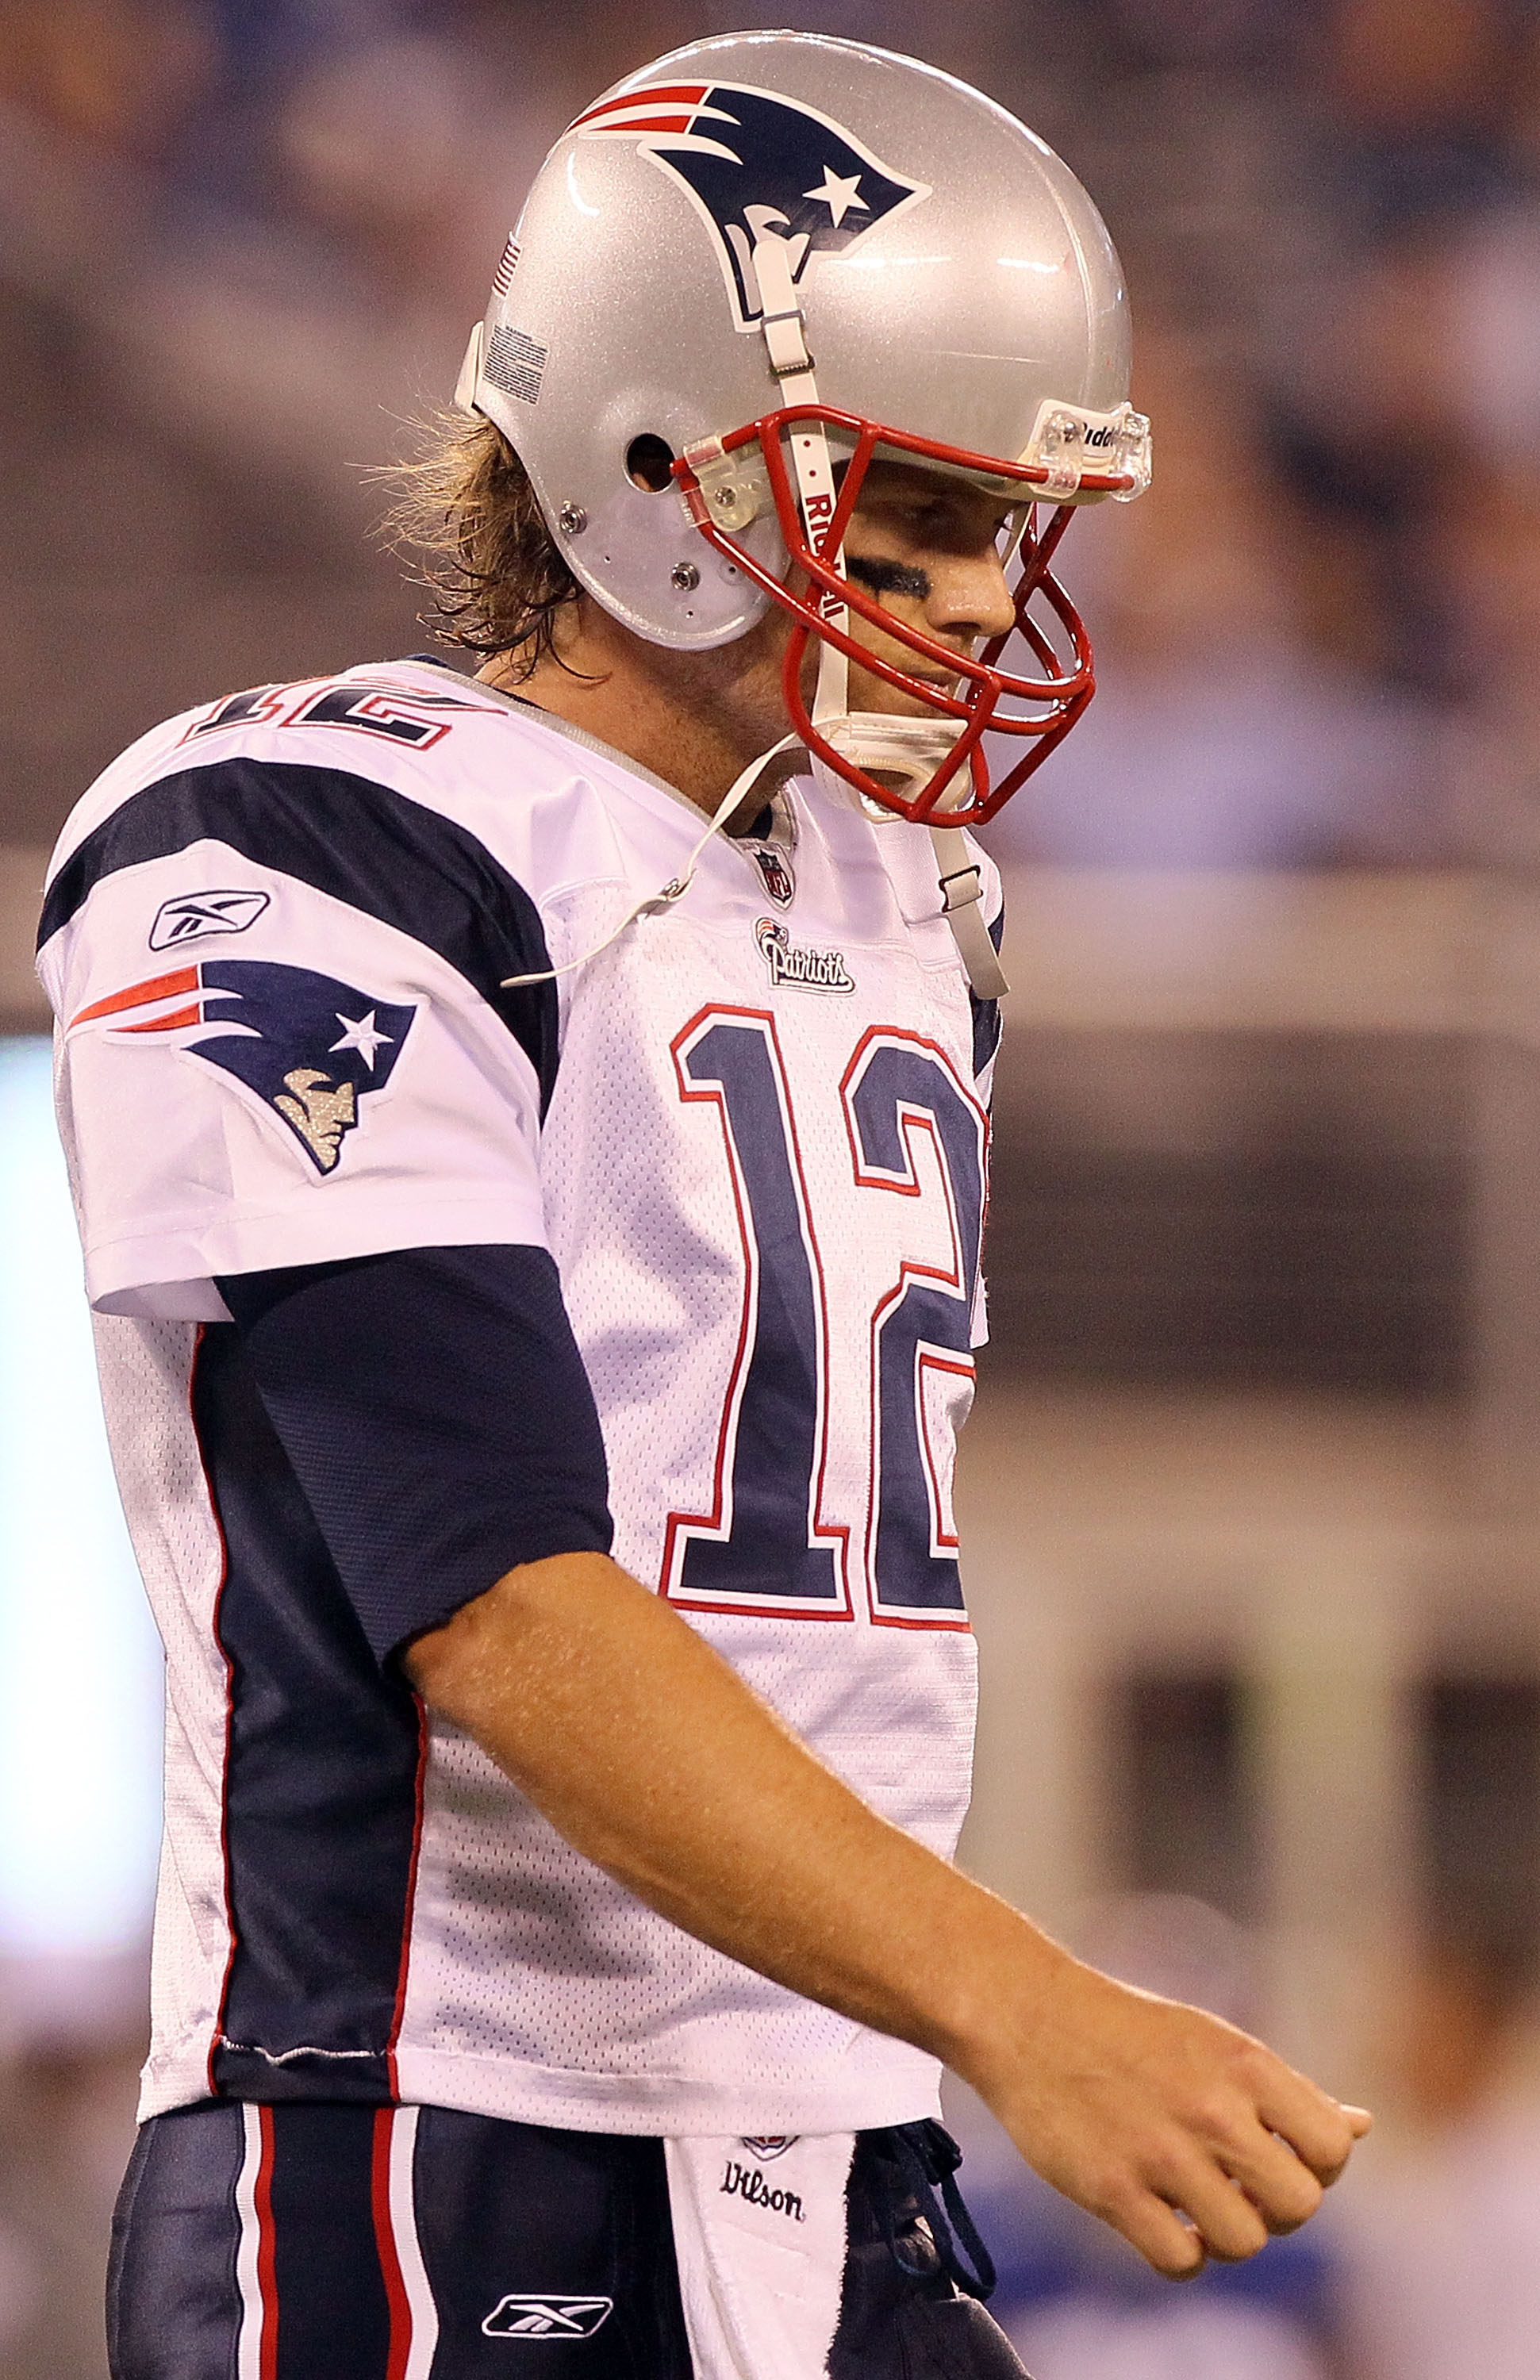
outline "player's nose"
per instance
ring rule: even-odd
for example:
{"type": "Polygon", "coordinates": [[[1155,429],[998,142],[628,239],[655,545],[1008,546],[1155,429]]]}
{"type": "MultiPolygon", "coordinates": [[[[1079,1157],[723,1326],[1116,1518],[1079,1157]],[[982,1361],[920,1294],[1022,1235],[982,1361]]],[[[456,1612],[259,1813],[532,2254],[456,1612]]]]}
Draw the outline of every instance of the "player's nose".
{"type": "Polygon", "coordinates": [[[927,605],[927,624],[934,633],[978,641],[1005,635],[1014,624],[1014,604],[1000,555],[992,543],[977,553],[950,555],[930,565],[931,593],[927,605]]]}

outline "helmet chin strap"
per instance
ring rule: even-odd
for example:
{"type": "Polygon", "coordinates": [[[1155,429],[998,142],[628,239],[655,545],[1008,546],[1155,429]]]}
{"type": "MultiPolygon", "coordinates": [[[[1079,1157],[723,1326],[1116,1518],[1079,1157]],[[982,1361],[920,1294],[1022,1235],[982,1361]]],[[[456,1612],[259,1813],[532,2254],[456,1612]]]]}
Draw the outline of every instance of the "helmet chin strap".
{"type": "MultiPolygon", "coordinates": [[[[752,257],[761,304],[761,326],[772,371],[782,383],[782,404],[817,406],[820,401],[801,308],[793,276],[802,250],[761,220],[752,257]]],[[[800,426],[791,437],[791,459],[808,547],[819,553],[837,501],[833,468],[822,424],[811,420],[800,426]]],[[[812,721],[842,750],[849,747],[854,722],[849,710],[847,657],[842,650],[820,637],[812,721]]],[[[825,793],[848,801],[855,790],[815,753],[809,756],[812,773],[825,793]]],[[[819,596],[820,616],[841,631],[848,630],[848,608],[825,591],[819,596]]],[[[845,569],[843,546],[825,557],[843,577],[845,569]]],[[[891,815],[856,794],[863,808],[875,820],[891,815]]]]}
{"type": "MultiPolygon", "coordinates": [[[[955,747],[962,726],[941,718],[928,720],[850,710],[847,655],[828,638],[820,638],[812,721],[832,747],[868,773],[898,776],[909,791],[925,783],[955,747]]],[[[789,242],[770,226],[769,210],[749,209],[749,219],[760,216],[752,257],[762,309],[761,327],[772,372],[782,383],[783,405],[819,405],[819,397],[794,275],[804,244],[789,242]]],[[[980,999],[999,999],[1009,988],[981,912],[982,878],[961,831],[933,823],[929,828],[945,913],[972,989],[980,999]]],[[[791,433],[792,459],[805,533],[810,549],[819,553],[837,500],[833,470],[822,423],[808,420],[791,433]]],[[[867,817],[877,823],[892,823],[896,814],[866,797],[815,753],[809,756],[812,773],[825,793],[848,801],[853,795],[867,817]]],[[[848,630],[848,607],[826,594],[820,598],[820,616],[841,631],[848,630]]],[[[843,577],[845,570],[843,547],[825,557],[843,577]]]]}

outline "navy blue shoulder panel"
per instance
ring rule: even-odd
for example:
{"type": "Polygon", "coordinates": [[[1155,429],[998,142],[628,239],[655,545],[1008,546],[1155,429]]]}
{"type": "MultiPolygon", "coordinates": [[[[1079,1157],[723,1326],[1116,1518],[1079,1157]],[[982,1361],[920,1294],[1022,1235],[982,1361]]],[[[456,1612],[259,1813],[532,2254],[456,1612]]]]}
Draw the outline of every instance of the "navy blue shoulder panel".
{"type": "Polygon", "coordinates": [[[182,770],[133,795],[90,835],[60,870],[48,893],[39,929],[40,947],[78,912],[97,882],[123,868],[175,855],[199,840],[217,839],[258,865],[277,869],[399,930],[438,953],[490,1003],[532,1061],[541,1083],[542,1110],[555,1086],[559,1008],[552,982],[504,990],[503,978],[551,966],[539,910],[529,894],[467,829],[386,786],[344,771],[242,758],[182,770]]]}

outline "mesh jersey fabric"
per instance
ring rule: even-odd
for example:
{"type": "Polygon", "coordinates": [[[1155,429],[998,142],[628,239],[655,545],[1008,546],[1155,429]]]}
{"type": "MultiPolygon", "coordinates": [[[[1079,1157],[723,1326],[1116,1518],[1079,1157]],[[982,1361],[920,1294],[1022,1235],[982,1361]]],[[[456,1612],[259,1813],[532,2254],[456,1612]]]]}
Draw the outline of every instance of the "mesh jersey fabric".
{"type": "Polygon", "coordinates": [[[59,1114],[82,1225],[108,1425],[130,1527],[168,1652],[167,1794],[145,2113],[216,2093],[411,2099],[581,2129],[746,2134],[863,2129],[935,2113],[935,2062],[782,1990],[658,1919],[565,1845],[472,1743],[383,1678],[224,1342],[219,1277],[414,1247],[518,1244],[550,1250],[604,1433],[618,1560],[673,1601],[834,1769],[884,1815],[950,1855],[967,1803],[975,1658],[959,1577],[951,1490],[954,1437],[971,1399],[988,1137],[979,1059],[992,1057],[940,910],[928,837],[795,783],[781,795],[778,847],[713,840],[686,896],[552,985],[509,990],[503,978],[580,959],[678,868],[699,832],[698,813],[646,772],[452,672],[412,662],[246,696],[171,722],[126,753],[79,807],[55,857],[38,965],[60,1021],[59,1114]]]}

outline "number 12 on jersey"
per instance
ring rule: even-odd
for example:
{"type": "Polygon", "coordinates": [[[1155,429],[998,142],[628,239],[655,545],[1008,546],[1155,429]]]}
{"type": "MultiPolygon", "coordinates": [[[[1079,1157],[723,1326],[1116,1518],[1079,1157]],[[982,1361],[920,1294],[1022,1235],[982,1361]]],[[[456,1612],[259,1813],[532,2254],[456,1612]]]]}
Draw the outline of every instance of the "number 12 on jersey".
{"type": "MultiPolygon", "coordinates": [[[[710,1511],[669,1515],[661,1588],[671,1600],[718,1610],[751,1609],[803,1618],[851,1618],[851,1529],[825,1510],[829,1451],[829,1303],[819,1239],[775,1022],[769,1013],[711,1007],[698,1014],[672,1045],[681,1098],[716,1106],[736,1209],[745,1266],[741,1324],[716,1449],[710,1511]]],[[[988,1120],[939,1045],[913,1033],[877,1026],[861,1036],[839,1086],[856,1188],[916,1201],[916,1241],[935,1250],[937,1200],[943,1202],[950,1260],[903,1256],[870,1316],[871,1460],[866,1515],[857,1548],[873,1621],[903,1627],[966,1629],[950,1504],[952,1411],[971,1395],[974,1367],[969,1341],[985,1202],[988,1120]],[[916,1161],[928,1141],[933,1162],[916,1161]]]]}

